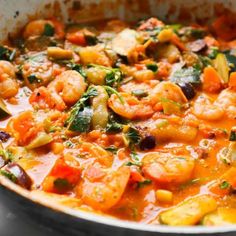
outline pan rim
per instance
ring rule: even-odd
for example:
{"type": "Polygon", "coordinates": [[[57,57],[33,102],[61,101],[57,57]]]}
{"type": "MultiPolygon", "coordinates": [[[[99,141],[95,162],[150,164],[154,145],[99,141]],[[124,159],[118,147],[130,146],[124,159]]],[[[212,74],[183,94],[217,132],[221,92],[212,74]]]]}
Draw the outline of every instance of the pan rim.
{"type": "Polygon", "coordinates": [[[113,218],[107,216],[103,216],[93,213],[87,212],[77,209],[73,209],[59,204],[54,202],[47,199],[40,198],[40,196],[22,188],[9,180],[5,176],[0,176],[0,185],[6,188],[5,189],[23,197],[25,200],[30,201],[36,204],[38,204],[49,209],[53,211],[57,211],[66,215],[70,215],[70,216],[75,218],[75,220],[80,219],[93,223],[95,223],[113,227],[119,228],[136,231],[140,231],[154,233],[168,233],[179,234],[179,233],[183,234],[188,235],[188,234],[195,235],[203,233],[205,234],[212,235],[216,233],[229,233],[236,232],[236,225],[224,226],[212,226],[208,227],[204,226],[177,226],[179,227],[160,225],[154,225],[142,224],[134,222],[121,220],[113,218]]]}

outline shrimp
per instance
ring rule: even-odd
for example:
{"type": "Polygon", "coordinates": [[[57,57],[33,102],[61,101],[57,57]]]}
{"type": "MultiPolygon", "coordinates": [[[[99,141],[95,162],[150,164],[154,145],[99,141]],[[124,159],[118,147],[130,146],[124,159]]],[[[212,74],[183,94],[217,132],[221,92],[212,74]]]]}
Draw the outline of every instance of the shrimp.
{"type": "Polygon", "coordinates": [[[56,99],[60,100],[62,99],[66,104],[71,105],[72,105],[78,101],[85,91],[87,87],[87,85],[85,82],[83,77],[76,71],[72,70],[69,70],[62,73],[54,80],[48,85],[48,88],[55,97],[56,99]]]}
{"type": "Polygon", "coordinates": [[[151,104],[155,104],[154,105],[162,99],[168,99],[181,104],[185,103],[188,101],[184,94],[183,93],[180,87],[173,83],[169,82],[162,82],[158,84],[157,84],[155,88],[151,91],[150,95],[148,98],[151,104]]]}
{"type": "MultiPolygon", "coordinates": [[[[45,20],[39,19],[41,20],[35,20],[28,23],[25,28],[23,33],[23,37],[26,39],[31,38],[29,37],[39,36],[43,35],[45,31],[45,27],[48,25],[49,25],[53,28],[53,32],[52,33],[59,38],[63,38],[64,36],[64,27],[61,23],[56,20],[45,20]]],[[[49,35],[52,36],[54,35],[49,35]]]]}
{"type": "Polygon", "coordinates": [[[142,100],[139,100],[135,97],[127,93],[120,93],[124,101],[123,104],[120,100],[116,94],[112,94],[108,101],[108,106],[116,113],[123,117],[131,120],[138,119],[144,119],[151,116],[154,112],[154,111],[150,105],[146,105],[142,100]]]}
{"type": "Polygon", "coordinates": [[[153,180],[154,181],[161,184],[180,184],[190,180],[192,175],[195,164],[193,159],[188,156],[177,156],[170,153],[153,152],[155,153],[150,153],[145,155],[142,160],[143,167],[142,168],[143,173],[153,180]]]}
{"type": "MultiPolygon", "coordinates": [[[[114,170],[107,172],[104,170],[97,168],[95,172],[93,167],[89,167],[93,169],[93,173],[97,172],[94,178],[89,177],[85,172],[84,181],[78,186],[77,196],[82,199],[83,202],[97,210],[107,210],[116,205],[121,198],[123,194],[128,183],[130,175],[130,169],[124,165],[117,170],[114,170]]],[[[88,169],[85,171],[87,172],[90,170],[88,169]]]]}
{"type": "Polygon", "coordinates": [[[66,105],[73,105],[78,101],[85,91],[87,86],[85,82],[83,77],[77,72],[73,70],[65,71],[59,75],[49,84],[47,88],[41,87],[35,90],[32,94],[30,98],[30,102],[33,106],[38,107],[42,109],[48,108],[55,109],[62,111],[66,108],[66,105]]]}
{"type": "Polygon", "coordinates": [[[3,99],[7,99],[12,97],[14,96],[18,93],[19,87],[19,86],[16,80],[15,69],[13,65],[10,62],[2,60],[0,62],[0,95],[3,99]]]}
{"type": "Polygon", "coordinates": [[[26,61],[23,56],[22,61],[22,73],[24,80],[25,84],[32,90],[41,86],[45,86],[46,85],[52,80],[54,76],[53,73],[55,68],[59,66],[55,64],[47,58],[47,54],[45,52],[41,52],[37,53],[33,53],[28,55],[27,54],[28,58],[26,61]]]}
{"type": "Polygon", "coordinates": [[[95,144],[92,144],[88,142],[82,142],[79,146],[79,152],[82,153],[80,154],[89,158],[95,158],[97,162],[101,165],[105,167],[111,167],[111,166],[113,162],[113,158],[111,154],[107,151],[101,147],[95,144]]]}
{"type": "Polygon", "coordinates": [[[220,93],[218,97],[214,103],[214,105],[218,106],[219,107],[225,111],[226,115],[230,118],[235,119],[236,117],[236,91],[235,91],[231,89],[227,88],[220,93]]]}
{"type": "Polygon", "coordinates": [[[203,95],[202,95],[198,97],[194,104],[193,109],[193,113],[199,118],[204,120],[213,121],[218,120],[222,118],[224,114],[224,108],[218,104],[216,103],[212,103],[207,96],[203,95]]]}

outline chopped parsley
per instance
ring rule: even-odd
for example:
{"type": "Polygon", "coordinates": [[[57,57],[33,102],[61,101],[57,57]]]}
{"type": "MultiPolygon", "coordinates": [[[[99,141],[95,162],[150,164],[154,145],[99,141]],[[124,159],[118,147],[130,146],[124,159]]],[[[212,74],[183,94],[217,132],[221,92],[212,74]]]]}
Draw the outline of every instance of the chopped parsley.
{"type": "Polygon", "coordinates": [[[55,31],[54,27],[50,24],[46,23],[48,24],[45,24],[44,29],[43,35],[44,35],[49,37],[54,35],[55,31]]]}
{"type": "Polygon", "coordinates": [[[227,189],[231,187],[232,186],[228,183],[230,182],[224,181],[220,184],[220,188],[223,189],[227,189]]]}

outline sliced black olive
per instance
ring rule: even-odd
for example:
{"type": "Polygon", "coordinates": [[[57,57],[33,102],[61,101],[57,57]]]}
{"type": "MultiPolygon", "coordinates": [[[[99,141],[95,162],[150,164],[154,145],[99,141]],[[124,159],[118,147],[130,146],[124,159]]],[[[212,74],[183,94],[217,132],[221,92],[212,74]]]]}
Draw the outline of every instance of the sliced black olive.
{"type": "Polygon", "coordinates": [[[156,145],[156,140],[154,136],[150,135],[147,136],[141,140],[141,141],[139,145],[140,149],[143,150],[148,150],[153,149],[156,145]]]}
{"type": "Polygon", "coordinates": [[[31,188],[32,182],[31,178],[29,176],[22,167],[15,163],[11,163],[6,166],[5,171],[15,176],[15,183],[19,185],[24,188],[29,189],[31,188]]]}
{"type": "Polygon", "coordinates": [[[189,83],[179,83],[178,85],[181,89],[184,94],[188,100],[193,99],[196,94],[196,93],[193,86],[189,83]]]}
{"type": "Polygon", "coordinates": [[[0,131],[0,141],[5,142],[7,142],[10,137],[11,137],[10,134],[7,133],[3,131],[0,131]]]}

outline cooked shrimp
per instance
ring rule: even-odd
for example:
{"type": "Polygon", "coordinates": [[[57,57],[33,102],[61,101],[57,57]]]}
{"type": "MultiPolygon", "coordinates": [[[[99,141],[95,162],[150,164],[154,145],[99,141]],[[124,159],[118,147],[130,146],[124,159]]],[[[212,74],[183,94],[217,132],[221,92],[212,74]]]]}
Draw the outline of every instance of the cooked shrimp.
{"type": "Polygon", "coordinates": [[[155,153],[150,153],[145,155],[142,161],[143,165],[142,170],[146,176],[147,175],[150,178],[158,183],[165,184],[170,184],[168,183],[176,184],[180,184],[185,182],[191,179],[191,177],[194,167],[194,160],[192,159],[188,156],[179,156],[173,155],[169,153],[153,152],[155,153]]]}
{"type": "Polygon", "coordinates": [[[83,77],[77,72],[73,70],[69,70],[60,74],[56,79],[51,82],[48,86],[49,91],[53,94],[54,98],[59,101],[63,100],[66,104],[71,105],[72,105],[78,101],[85,91],[87,86],[85,82],[83,77]]]}
{"type": "Polygon", "coordinates": [[[32,90],[41,86],[45,86],[46,85],[52,80],[54,76],[53,75],[54,68],[59,67],[47,58],[47,54],[44,52],[40,52],[38,53],[34,53],[27,55],[29,59],[25,60],[24,61],[24,57],[22,58],[23,62],[22,69],[22,74],[26,85],[32,90]]]}
{"type": "Polygon", "coordinates": [[[112,95],[109,99],[108,101],[108,105],[113,111],[121,116],[131,120],[138,119],[143,119],[151,116],[154,112],[154,111],[150,105],[146,105],[146,104],[139,100],[135,97],[127,93],[120,93],[124,101],[124,103],[121,102],[117,95],[113,94],[112,95]]]}
{"type": "Polygon", "coordinates": [[[25,28],[23,33],[23,37],[26,39],[27,39],[34,36],[40,36],[44,34],[46,25],[50,25],[53,29],[53,34],[57,36],[58,38],[62,38],[64,35],[64,28],[63,24],[56,20],[45,20],[39,19],[41,20],[35,20],[28,23],[25,28]]]}
{"type": "Polygon", "coordinates": [[[15,69],[13,65],[10,62],[2,60],[0,62],[0,96],[5,99],[10,98],[14,96],[18,93],[19,86],[16,80],[15,69]]]}
{"type": "Polygon", "coordinates": [[[98,163],[99,161],[99,164],[105,167],[109,167],[112,165],[113,159],[112,155],[107,151],[101,147],[95,144],[93,144],[86,142],[82,142],[79,146],[79,150],[80,154],[89,158],[95,158],[98,163]]]}
{"type": "Polygon", "coordinates": [[[77,102],[85,91],[87,86],[82,76],[78,72],[71,70],[69,70],[64,72],[57,76],[55,80],[50,83],[47,88],[43,87],[34,90],[29,100],[31,104],[35,107],[43,109],[49,108],[58,110],[63,111],[66,107],[66,105],[72,105],[77,102]]]}
{"type": "MultiPolygon", "coordinates": [[[[130,169],[124,166],[115,171],[114,170],[107,172],[105,170],[99,169],[96,170],[96,178],[92,179],[85,175],[84,182],[79,186],[78,191],[78,195],[82,200],[86,204],[87,204],[95,209],[100,210],[107,210],[116,205],[121,198],[124,192],[128,182],[130,175],[130,169]]],[[[92,172],[95,173],[94,169],[92,166],[93,170],[92,172]]],[[[87,168],[87,173],[89,170],[87,168]]]]}
{"type": "Polygon", "coordinates": [[[234,90],[227,88],[220,93],[218,97],[214,103],[214,105],[215,105],[224,110],[226,114],[229,118],[235,119],[236,117],[236,92],[234,90]]]}
{"type": "Polygon", "coordinates": [[[183,93],[180,87],[173,83],[169,82],[162,82],[158,84],[157,84],[155,88],[151,91],[150,96],[147,98],[149,99],[151,104],[155,104],[164,98],[164,99],[168,99],[182,104],[187,102],[187,99],[183,93]]]}
{"type": "Polygon", "coordinates": [[[222,106],[215,103],[212,103],[207,96],[203,95],[202,95],[198,97],[194,104],[193,109],[193,113],[199,118],[204,120],[213,121],[218,120],[222,118],[224,114],[224,109],[222,106]]]}

